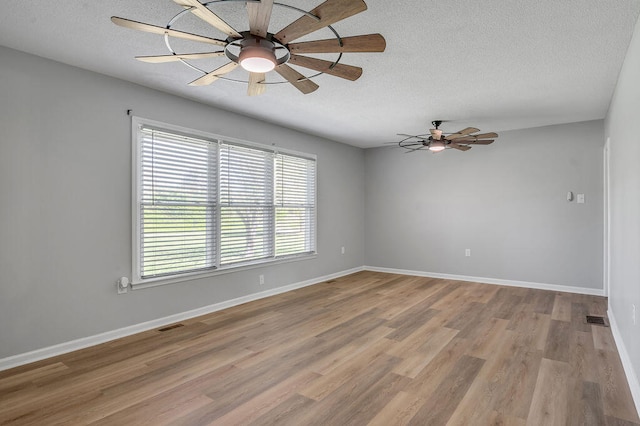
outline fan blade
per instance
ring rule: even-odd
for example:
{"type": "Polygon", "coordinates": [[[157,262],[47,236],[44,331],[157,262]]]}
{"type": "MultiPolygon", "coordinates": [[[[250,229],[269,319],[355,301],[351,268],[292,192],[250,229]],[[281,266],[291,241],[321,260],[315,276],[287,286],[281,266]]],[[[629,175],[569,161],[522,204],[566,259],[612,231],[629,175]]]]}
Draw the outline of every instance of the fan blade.
{"type": "Polygon", "coordinates": [[[396,134],[399,136],[404,136],[410,138],[422,138],[430,136],[430,134],[415,135],[401,134],[396,134]]]}
{"type": "Polygon", "coordinates": [[[462,145],[459,145],[455,143],[452,143],[448,145],[451,146],[449,147],[463,151],[467,151],[467,150],[471,149],[471,147],[462,145]]]}
{"type": "Polygon", "coordinates": [[[224,46],[228,45],[226,41],[206,37],[180,31],[143,23],[113,16],[111,19],[114,24],[127,28],[163,35],[167,34],[173,37],[194,41],[224,46]]]}
{"type": "Polygon", "coordinates": [[[224,56],[226,52],[222,51],[217,52],[200,53],[184,54],[163,55],[155,56],[138,56],[134,58],[144,62],[151,63],[162,63],[178,61],[184,59],[199,59],[215,57],[224,56]]]}
{"type": "Polygon", "coordinates": [[[412,149],[408,149],[405,153],[405,154],[413,152],[419,150],[426,148],[426,146],[422,146],[417,148],[412,149]]]}
{"type": "Polygon", "coordinates": [[[480,131],[479,129],[471,127],[468,127],[456,133],[458,133],[464,135],[468,135],[472,133],[474,133],[480,131]]]}
{"type": "Polygon", "coordinates": [[[486,145],[488,145],[494,142],[494,140],[475,140],[477,141],[467,142],[465,143],[467,144],[486,145]]]}
{"type": "Polygon", "coordinates": [[[362,75],[362,68],[338,63],[332,67],[333,62],[309,57],[291,54],[290,56],[289,63],[307,68],[342,78],[353,81],[357,80],[362,75]]]}
{"type": "Polygon", "coordinates": [[[308,94],[318,89],[319,86],[314,82],[306,78],[306,77],[284,63],[275,67],[275,71],[288,81],[304,94],[308,94]]]}
{"type": "Polygon", "coordinates": [[[480,130],[472,127],[468,127],[460,131],[445,137],[445,139],[450,140],[457,139],[461,137],[469,135],[471,133],[477,132],[480,130]]]}
{"type": "Polygon", "coordinates": [[[266,91],[266,85],[264,84],[265,80],[265,73],[259,73],[251,72],[249,76],[249,82],[247,92],[248,96],[256,96],[262,94],[266,91]]]}
{"type": "Polygon", "coordinates": [[[309,12],[310,14],[320,18],[319,21],[307,15],[303,16],[278,32],[274,37],[284,44],[288,44],[296,39],[363,11],[368,8],[363,0],[327,0],[309,12]]]}
{"type": "Polygon", "coordinates": [[[262,0],[258,3],[246,3],[249,20],[250,32],[254,35],[265,38],[267,35],[270,18],[273,6],[273,0],[262,0]]]}
{"type": "Polygon", "coordinates": [[[236,30],[229,25],[217,15],[197,0],[172,0],[177,4],[189,9],[190,8],[192,13],[215,28],[228,35],[234,37],[243,37],[236,30]]]}
{"type": "Polygon", "coordinates": [[[486,133],[482,134],[472,135],[474,138],[481,139],[493,138],[497,138],[499,135],[496,133],[490,132],[492,133],[486,133]]]}
{"type": "MultiPolygon", "coordinates": [[[[416,146],[421,145],[419,146],[424,146],[426,145],[422,142],[412,142],[410,143],[401,143],[403,144],[399,146],[405,147],[412,146],[416,146]]],[[[398,144],[400,143],[396,143],[394,144],[398,144]]]]}
{"type": "Polygon", "coordinates": [[[225,74],[229,73],[236,68],[238,64],[234,62],[230,62],[197,79],[189,83],[189,85],[194,86],[200,86],[207,85],[211,84],[225,74]]]}
{"type": "MultiPolygon", "coordinates": [[[[463,144],[475,141],[476,140],[475,138],[467,137],[459,137],[461,138],[456,138],[454,139],[456,143],[463,144]]],[[[446,137],[445,140],[447,139],[446,137]]]]}
{"type": "Polygon", "coordinates": [[[313,41],[290,44],[288,47],[291,53],[332,53],[355,52],[383,52],[386,47],[386,40],[379,34],[365,35],[341,38],[342,44],[336,39],[319,40],[313,41]]]}

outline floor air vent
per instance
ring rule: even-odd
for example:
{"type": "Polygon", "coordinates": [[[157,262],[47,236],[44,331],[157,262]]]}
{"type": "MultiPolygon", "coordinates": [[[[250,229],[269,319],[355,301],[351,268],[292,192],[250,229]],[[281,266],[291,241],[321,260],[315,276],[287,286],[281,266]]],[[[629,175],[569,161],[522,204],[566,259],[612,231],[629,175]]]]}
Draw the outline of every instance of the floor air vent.
{"type": "Polygon", "coordinates": [[[587,315],[586,318],[588,324],[593,324],[597,325],[608,326],[606,322],[605,323],[605,318],[601,316],[591,316],[587,315]]]}
{"type": "Polygon", "coordinates": [[[180,323],[178,324],[171,325],[163,328],[158,329],[158,331],[162,332],[170,330],[184,326],[185,325],[180,323]]]}

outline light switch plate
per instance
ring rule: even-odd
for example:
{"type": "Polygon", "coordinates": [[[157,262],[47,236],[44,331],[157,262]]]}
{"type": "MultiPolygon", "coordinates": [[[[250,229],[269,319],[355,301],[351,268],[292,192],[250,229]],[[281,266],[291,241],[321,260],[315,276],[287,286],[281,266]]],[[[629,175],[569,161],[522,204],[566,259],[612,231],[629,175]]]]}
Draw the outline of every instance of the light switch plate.
{"type": "Polygon", "coordinates": [[[580,204],[585,203],[585,194],[577,194],[577,203],[579,203],[580,204]]]}

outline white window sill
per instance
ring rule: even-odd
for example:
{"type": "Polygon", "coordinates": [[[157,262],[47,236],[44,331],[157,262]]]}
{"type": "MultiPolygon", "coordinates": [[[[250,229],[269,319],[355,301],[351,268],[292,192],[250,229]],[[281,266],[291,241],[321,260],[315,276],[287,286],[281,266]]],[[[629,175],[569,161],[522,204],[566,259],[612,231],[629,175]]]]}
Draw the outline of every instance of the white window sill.
{"type": "Polygon", "coordinates": [[[188,273],[174,276],[163,277],[144,279],[134,279],[131,285],[133,290],[137,290],[195,280],[207,278],[225,274],[238,272],[252,269],[293,262],[315,259],[317,257],[317,253],[289,257],[275,260],[269,259],[239,266],[231,266],[219,269],[203,272],[188,273]]]}

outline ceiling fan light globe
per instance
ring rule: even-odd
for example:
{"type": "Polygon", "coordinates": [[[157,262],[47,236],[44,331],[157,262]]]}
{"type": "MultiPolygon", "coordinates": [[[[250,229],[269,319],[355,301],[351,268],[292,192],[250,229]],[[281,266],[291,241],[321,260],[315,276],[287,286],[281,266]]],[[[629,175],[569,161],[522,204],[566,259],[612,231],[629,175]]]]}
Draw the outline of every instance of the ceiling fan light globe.
{"type": "Polygon", "coordinates": [[[433,152],[439,152],[445,149],[445,146],[443,142],[439,141],[432,141],[429,146],[428,149],[433,152]]]}
{"type": "Polygon", "coordinates": [[[271,71],[276,67],[276,58],[274,52],[270,49],[258,46],[244,46],[241,51],[238,58],[238,61],[242,68],[249,72],[264,73],[271,71]]]}

